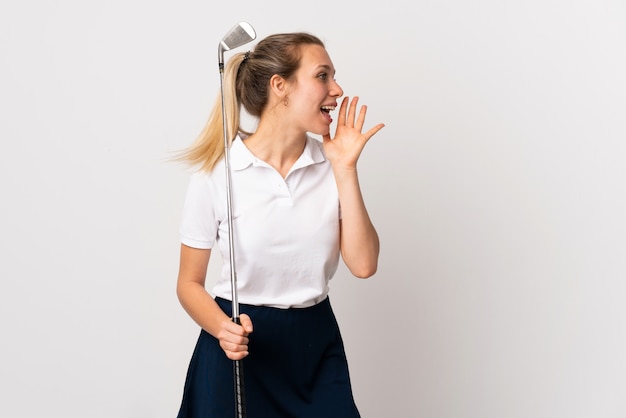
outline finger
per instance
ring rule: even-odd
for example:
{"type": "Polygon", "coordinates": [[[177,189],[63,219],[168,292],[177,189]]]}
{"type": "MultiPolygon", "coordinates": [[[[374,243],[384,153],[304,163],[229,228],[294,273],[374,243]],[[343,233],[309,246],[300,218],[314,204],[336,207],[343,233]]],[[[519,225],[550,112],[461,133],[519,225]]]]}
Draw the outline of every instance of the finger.
{"type": "Polygon", "coordinates": [[[383,123],[379,123],[381,124],[378,124],[366,132],[364,135],[367,141],[385,126],[383,123]]]}
{"type": "Polygon", "coordinates": [[[226,356],[231,360],[241,360],[249,355],[249,352],[235,352],[225,351],[226,356]]]}
{"type": "Polygon", "coordinates": [[[342,101],[340,107],[338,116],[337,125],[338,126],[346,125],[346,108],[349,98],[347,95],[342,101]]]}
{"type": "Polygon", "coordinates": [[[221,347],[229,359],[238,360],[243,358],[250,354],[248,350],[246,346],[242,347],[238,346],[231,346],[228,344],[220,342],[221,347]]]}
{"type": "Polygon", "coordinates": [[[253,332],[253,327],[251,319],[247,314],[241,314],[239,320],[240,318],[240,324],[243,328],[245,330],[246,334],[253,332]]]}
{"type": "Polygon", "coordinates": [[[237,360],[241,359],[245,357],[249,354],[247,340],[245,344],[235,344],[224,340],[220,340],[220,346],[228,358],[232,360],[237,360]]]}
{"type": "Polygon", "coordinates": [[[219,339],[219,344],[223,351],[229,353],[247,353],[249,340],[248,338],[232,334],[227,334],[219,339]]]}
{"type": "Polygon", "coordinates": [[[355,128],[359,130],[360,132],[362,129],[364,124],[367,111],[367,106],[363,105],[360,110],[359,113],[358,117],[356,121],[355,128]]]}
{"type": "Polygon", "coordinates": [[[226,333],[220,337],[220,341],[227,345],[231,350],[236,351],[236,347],[240,347],[247,346],[249,340],[247,336],[240,335],[231,333],[226,333]]]}
{"type": "Polygon", "coordinates": [[[350,104],[348,113],[347,118],[347,126],[352,127],[354,127],[355,116],[356,114],[356,110],[359,98],[358,96],[355,96],[350,104]]]}
{"type": "Polygon", "coordinates": [[[248,332],[240,325],[232,321],[228,321],[223,327],[222,332],[218,336],[219,339],[230,343],[239,344],[247,344],[247,338],[248,332]]]}
{"type": "Polygon", "coordinates": [[[241,340],[233,341],[225,339],[221,339],[219,342],[220,346],[226,351],[236,352],[247,351],[249,339],[245,338],[245,340],[241,340]]]}

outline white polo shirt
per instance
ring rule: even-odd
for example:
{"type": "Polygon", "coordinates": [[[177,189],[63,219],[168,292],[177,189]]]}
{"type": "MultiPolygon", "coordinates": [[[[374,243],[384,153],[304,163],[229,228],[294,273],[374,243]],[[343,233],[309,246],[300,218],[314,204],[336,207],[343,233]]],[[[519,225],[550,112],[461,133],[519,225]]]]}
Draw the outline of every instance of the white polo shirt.
{"type": "MultiPolygon", "coordinates": [[[[230,148],[235,254],[239,303],[283,308],[311,306],[325,299],[328,293],[328,282],[336,271],[339,258],[339,226],[340,212],[337,188],[331,166],[324,154],[321,142],[308,136],[304,151],[284,179],[273,167],[253,155],[244,144],[245,140],[237,137],[230,148]]],[[[224,262],[221,276],[212,290],[211,294],[230,300],[231,294],[225,173],[223,159],[210,173],[196,172],[191,177],[182,216],[180,235],[182,244],[195,248],[212,249],[216,242],[224,262]]]]}

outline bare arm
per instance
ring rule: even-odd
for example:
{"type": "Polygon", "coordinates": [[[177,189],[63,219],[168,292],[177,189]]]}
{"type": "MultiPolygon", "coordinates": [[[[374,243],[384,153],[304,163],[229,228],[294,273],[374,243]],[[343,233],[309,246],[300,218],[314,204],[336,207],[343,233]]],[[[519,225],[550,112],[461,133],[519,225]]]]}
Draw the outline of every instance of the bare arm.
{"type": "Polygon", "coordinates": [[[356,169],[349,172],[339,173],[335,171],[339,192],[342,215],[340,231],[340,246],[343,259],[350,270],[355,276],[362,278],[370,277],[376,272],[379,252],[379,241],[377,233],[370,219],[365,206],[358,181],[356,169]]]}
{"type": "Polygon", "coordinates": [[[196,249],[181,244],[180,263],[177,285],[177,295],[182,306],[195,322],[199,324],[204,330],[218,339],[222,348],[230,359],[237,360],[248,355],[248,334],[252,332],[252,324],[248,315],[242,314],[240,318],[242,325],[235,324],[221,309],[205,288],[206,273],[211,253],[211,249],[196,249]]]}
{"type": "Polygon", "coordinates": [[[350,271],[357,277],[366,278],[376,273],[379,251],[379,241],[377,233],[368,215],[360,188],[356,166],[360,154],[368,140],[385,125],[379,124],[365,133],[361,132],[365,121],[366,107],[362,106],[357,117],[356,112],[358,97],[354,98],[348,107],[349,98],[345,97],[341,104],[335,137],[331,139],[329,134],[324,135],[324,146],[334,172],[337,184],[342,214],[340,243],[342,256],[350,271]]]}

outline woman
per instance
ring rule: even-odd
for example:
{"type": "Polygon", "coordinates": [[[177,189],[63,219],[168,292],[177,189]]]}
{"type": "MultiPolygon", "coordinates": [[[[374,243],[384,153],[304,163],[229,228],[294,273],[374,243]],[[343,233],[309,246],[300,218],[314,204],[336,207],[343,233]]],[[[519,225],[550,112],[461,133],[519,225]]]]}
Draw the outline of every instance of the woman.
{"type": "Polygon", "coordinates": [[[231,321],[231,297],[225,173],[220,101],[216,103],[208,123],[196,142],[180,158],[199,168],[190,181],[181,224],[181,250],[177,294],[183,307],[202,328],[188,371],[179,418],[233,416],[234,406],[232,360],[242,360],[248,417],[326,417],[359,418],[352,394],[343,344],[328,298],[328,282],[337,269],[339,254],[354,276],[365,278],[376,273],[380,242],[364,205],[357,174],[357,160],[367,141],[385,125],[380,124],[362,133],[367,108],[357,109],[358,98],[342,98],[334,138],[330,133],[331,115],[344,92],[334,79],[334,67],[321,40],[305,32],[270,35],[249,52],[234,54],[226,66],[224,79],[225,97],[237,98],[225,104],[229,129],[232,180],[234,236],[241,326],[231,321]],[[210,295],[204,287],[209,257],[216,244],[224,261],[222,273],[210,295]],[[240,105],[259,122],[254,133],[243,132],[239,126],[240,105]],[[308,131],[323,136],[321,142],[307,135],[308,131]]]}

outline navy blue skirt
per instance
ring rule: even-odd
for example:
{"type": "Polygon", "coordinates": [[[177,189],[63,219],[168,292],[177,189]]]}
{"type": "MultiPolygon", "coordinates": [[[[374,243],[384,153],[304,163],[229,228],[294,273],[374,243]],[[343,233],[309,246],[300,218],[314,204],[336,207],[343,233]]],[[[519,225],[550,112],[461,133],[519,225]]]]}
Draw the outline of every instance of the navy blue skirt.
{"type": "MultiPolygon", "coordinates": [[[[242,360],[247,418],[359,418],[360,415],[354,402],[344,348],[337,322],[328,299],[312,307],[303,308],[282,309],[241,304],[239,312],[249,314],[255,330],[249,337],[249,356],[242,360]]],[[[230,418],[235,416],[233,362],[226,357],[217,340],[202,329],[189,366],[178,418],[230,418]]],[[[231,316],[231,302],[217,297],[217,303],[227,315],[231,316]]]]}

